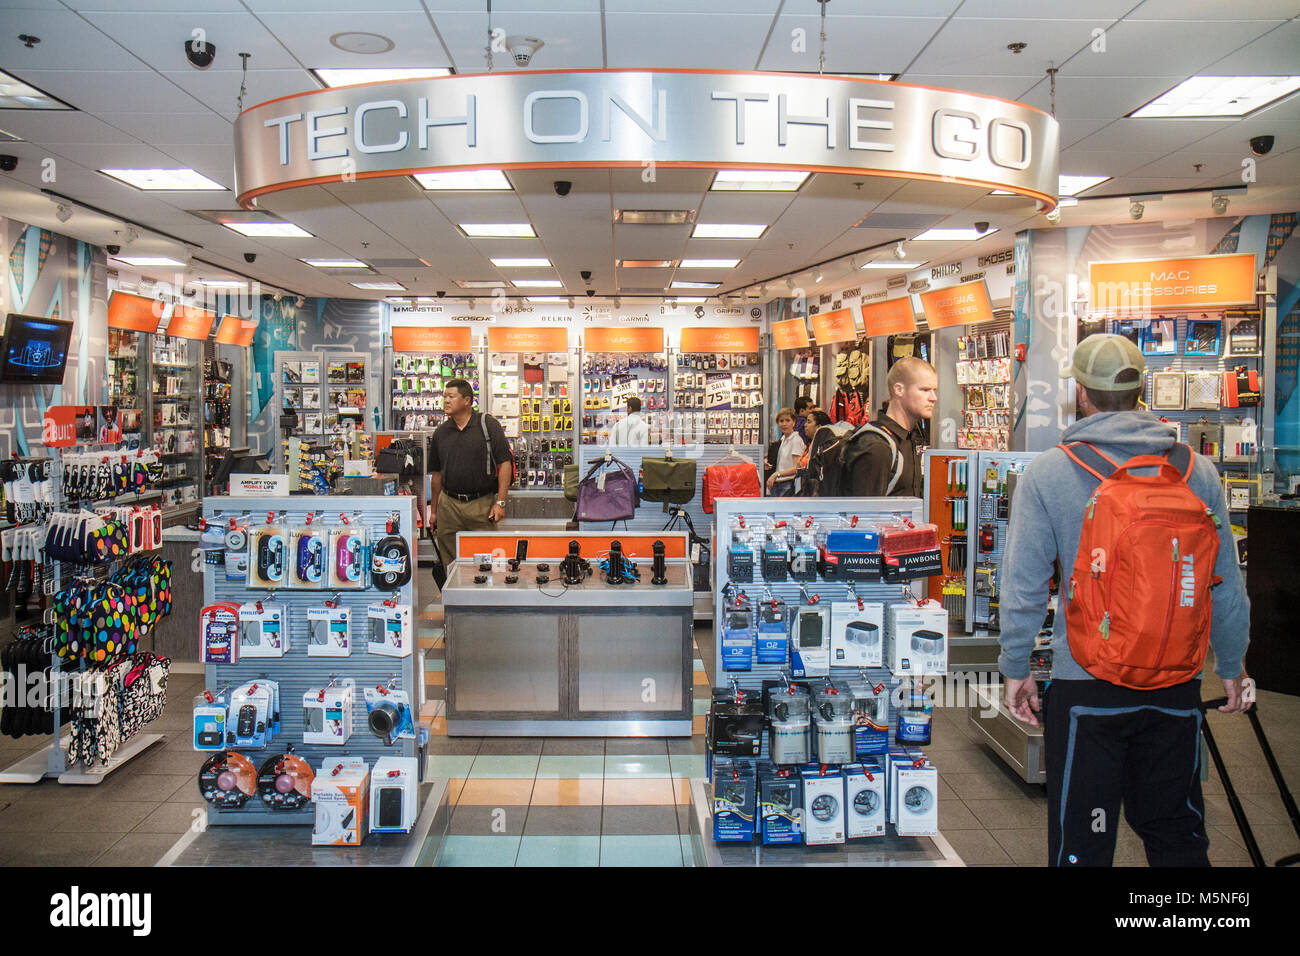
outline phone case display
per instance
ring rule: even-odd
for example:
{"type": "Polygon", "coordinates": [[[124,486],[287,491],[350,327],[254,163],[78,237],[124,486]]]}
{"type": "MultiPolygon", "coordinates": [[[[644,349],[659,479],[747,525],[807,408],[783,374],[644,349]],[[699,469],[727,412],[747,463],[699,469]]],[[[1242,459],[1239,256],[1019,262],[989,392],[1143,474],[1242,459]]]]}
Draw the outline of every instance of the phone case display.
{"type": "Polygon", "coordinates": [[[490,396],[488,410],[501,424],[511,445],[515,462],[512,488],[563,489],[564,466],[574,463],[574,421],[581,422],[575,410],[576,368],[569,352],[533,353],[500,352],[490,354],[488,374],[490,396]]]}
{"type": "Polygon", "coordinates": [[[939,536],[943,574],[929,578],[927,593],[929,598],[940,602],[947,612],[950,623],[956,626],[966,624],[967,589],[966,584],[970,513],[969,482],[976,466],[976,454],[972,452],[951,452],[931,449],[924,454],[924,488],[928,520],[935,525],[939,536]]]}
{"type": "Polygon", "coordinates": [[[330,512],[310,507],[315,498],[280,497],[257,502],[268,511],[247,512],[248,500],[209,496],[203,504],[204,607],[199,619],[205,658],[205,691],[194,700],[195,749],[212,751],[196,769],[210,824],[273,823],[314,824],[314,845],[358,845],[368,832],[370,770],[381,757],[415,758],[417,744],[410,690],[416,682],[411,578],[392,590],[373,588],[372,553],[375,543],[399,536],[410,554],[414,524],[414,498],[340,496],[330,499],[330,512]],[[383,607],[379,643],[371,640],[370,606],[383,607]],[[375,694],[383,706],[366,699],[375,694]]]}
{"type": "Polygon", "coordinates": [[[956,379],[963,392],[963,420],[957,443],[959,448],[1006,450],[1010,444],[1011,418],[1012,364],[1010,354],[1010,331],[969,333],[957,339],[956,379]]]}
{"type": "Polygon", "coordinates": [[[390,422],[393,430],[423,430],[435,428],[444,421],[443,398],[446,382],[454,378],[461,378],[469,381],[473,389],[477,407],[482,407],[482,375],[481,354],[476,352],[434,353],[393,352],[390,365],[391,403],[390,422]]]}
{"type": "Polygon", "coordinates": [[[203,418],[205,465],[205,489],[211,493],[225,493],[226,487],[216,489],[211,487],[210,482],[231,445],[231,393],[234,370],[232,363],[209,356],[204,362],[203,418]]]}
{"type": "Polygon", "coordinates": [[[107,366],[108,404],[116,409],[123,443],[128,447],[140,447],[143,443],[145,396],[141,383],[146,379],[147,337],[141,333],[109,328],[108,333],[107,366]]]}
{"type": "Polygon", "coordinates": [[[763,414],[763,377],[758,353],[700,353],[678,352],[673,363],[672,408],[678,413],[673,419],[673,434],[669,436],[673,443],[698,442],[717,444],[754,445],[760,443],[763,414]]]}
{"type": "Polygon", "coordinates": [[[609,445],[615,424],[627,415],[627,399],[634,397],[641,401],[641,415],[648,427],[647,445],[662,445],[670,429],[667,359],[662,353],[615,353],[593,352],[584,355],[582,367],[581,416],[581,440],[583,445],[609,445]]]}
{"type": "Polygon", "coordinates": [[[150,364],[152,424],[151,442],[163,462],[162,505],[166,508],[198,502],[204,465],[203,450],[201,446],[203,403],[201,351],[202,343],[179,337],[152,335],[150,364]]]}
{"type": "Polygon", "coordinates": [[[966,633],[972,633],[977,629],[986,629],[991,632],[999,630],[999,570],[1005,555],[1006,538],[1011,504],[1010,489],[1016,475],[1022,473],[1037,452],[982,452],[976,458],[967,479],[968,538],[971,544],[966,555],[967,572],[966,633]]]}

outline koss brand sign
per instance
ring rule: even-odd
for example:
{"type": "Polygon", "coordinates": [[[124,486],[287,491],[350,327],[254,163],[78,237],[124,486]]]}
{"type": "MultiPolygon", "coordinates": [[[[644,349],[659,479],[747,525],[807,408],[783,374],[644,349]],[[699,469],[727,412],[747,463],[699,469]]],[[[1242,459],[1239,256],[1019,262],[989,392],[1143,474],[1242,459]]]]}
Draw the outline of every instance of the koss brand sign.
{"type": "Polygon", "coordinates": [[[595,70],[454,76],[312,91],[254,106],[241,114],[235,126],[236,190],[245,207],[258,195],[302,185],[459,168],[556,168],[634,166],[772,167],[953,182],[1012,191],[1056,205],[1059,127],[1053,117],[1031,107],[976,94],[845,77],[698,71],[595,70]]]}

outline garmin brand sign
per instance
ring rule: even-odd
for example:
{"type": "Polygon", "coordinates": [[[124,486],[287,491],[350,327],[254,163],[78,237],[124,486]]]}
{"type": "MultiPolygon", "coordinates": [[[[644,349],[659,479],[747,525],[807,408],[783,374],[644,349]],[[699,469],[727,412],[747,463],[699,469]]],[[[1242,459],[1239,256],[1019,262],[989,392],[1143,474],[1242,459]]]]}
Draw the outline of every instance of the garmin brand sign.
{"type": "Polygon", "coordinates": [[[240,114],[235,131],[237,194],[246,208],[259,195],[296,186],[443,170],[495,168],[648,168],[652,165],[730,168],[782,168],[946,182],[1005,189],[1056,205],[1059,127],[1053,118],[1032,107],[976,94],[845,77],[693,71],[598,70],[453,76],[312,91],[254,106],[240,114]]]}

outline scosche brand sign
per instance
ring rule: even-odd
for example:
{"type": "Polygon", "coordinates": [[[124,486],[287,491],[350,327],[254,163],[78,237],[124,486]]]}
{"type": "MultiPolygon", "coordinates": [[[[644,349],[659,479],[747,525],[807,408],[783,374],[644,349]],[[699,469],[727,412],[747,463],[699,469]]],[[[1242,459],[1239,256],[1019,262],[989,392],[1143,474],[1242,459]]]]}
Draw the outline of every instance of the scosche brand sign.
{"type": "Polygon", "coordinates": [[[1094,310],[1142,311],[1175,307],[1216,307],[1254,303],[1256,287],[1256,259],[1254,254],[1233,254],[1172,259],[1096,262],[1090,264],[1091,304],[1094,310]]]}
{"type": "Polygon", "coordinates": [[[460,168],[641,168],[649,160],[660,166],[756,168],[771,167],[945,182],[1004,189],[1056,205],[1060,127],[1051,116],[1030,107],[982,95],[854,78],[697,71],[593,70],[485,74],[380,83],[307,92],[253,106],[239,116],[234,134],[238,201],[247,208],[256,196],[296,186],[460,168]]]}
{"type": "Polygon", "coordinates": [[[927,323],[931,329],[988,321],[994,317],[987,290],[983,281],[970,283],[924,293],[920,297],[927,323]]]}

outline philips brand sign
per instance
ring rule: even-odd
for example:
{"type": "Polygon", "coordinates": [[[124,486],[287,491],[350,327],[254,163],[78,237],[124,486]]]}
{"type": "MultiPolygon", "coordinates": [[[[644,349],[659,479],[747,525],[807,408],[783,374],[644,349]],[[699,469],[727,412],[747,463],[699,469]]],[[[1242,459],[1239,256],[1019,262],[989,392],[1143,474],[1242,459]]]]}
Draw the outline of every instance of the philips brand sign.
{"type": "Polygon", "coordinates": [[[245,207],[258,195],[302,185],[464,168],[563,168],[637,166],[787,167],[834,173],[928,179],[1005,189],[1055,205],[1060,128],[1051,116],[1030,107],[981,95],[854,78],[698,71],[593,70],[442,77],[312,91],[254,106],[240,114],[235,131],[237,194],[245,207]]]}

